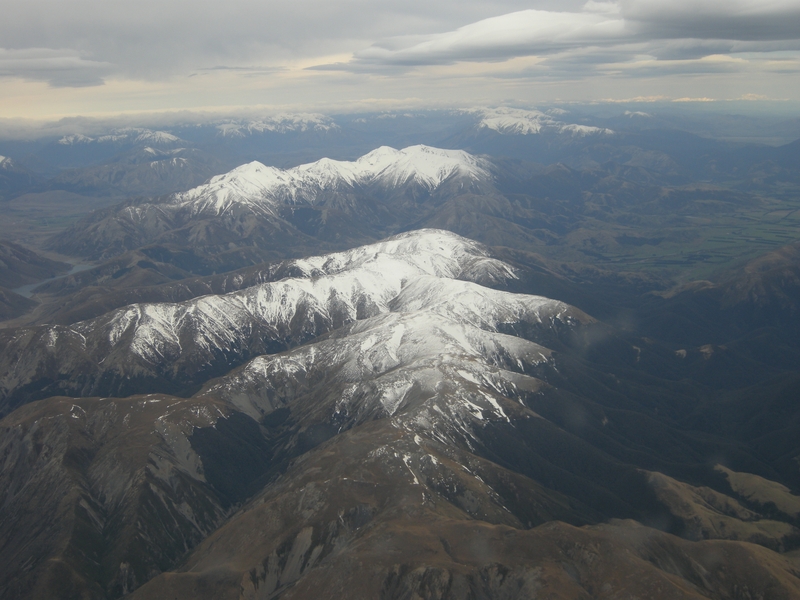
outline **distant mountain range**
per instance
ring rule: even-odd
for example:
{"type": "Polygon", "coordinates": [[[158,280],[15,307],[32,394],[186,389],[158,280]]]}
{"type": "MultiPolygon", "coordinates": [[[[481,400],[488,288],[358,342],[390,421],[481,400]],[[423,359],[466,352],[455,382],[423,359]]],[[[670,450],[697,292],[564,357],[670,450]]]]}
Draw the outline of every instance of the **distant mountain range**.
{"type": "Polygon", "coordinates": [[[568,114],[563,110],[546,113],[534,110],[527,110],[501,107],[499,108],[480,108],[464,111],[468,114],[477,115],[480,119],[477,124],[477,129],[489,129],[505,135],[531,135],[552,133],[556,134],[581,137],[599,135],[613,135],[614,131],[606,128],[563,122],[555,117],[568,114]]]}
{"type": "Polygon", "coordinates": [[[504,107],[480,108],[417,114],[391,113],[359,115],[282,114],[260,118],[224,120],[173,127],[169,132],[142,128],[113,129],[100,134],[87,135],[75,133],[26,145],[7,144],[15,163],[35,175],[27,189],[60,189],[87,194],[152,195],[182,191],[243,163],[255,161],[282,167],[311,163],[325,156],[348,161],[383,145],[401,147],[420,144],[551,164],[559,161],[573,168],[597,168],[609,162],[645,168],[660,177],[738,181],[745,185],[760,187],[772,179],[797,181],[798,174],[790,147],[783,151],[764,146],[736,144],[698,136],[690,128],[677,129],[667,120],[635,110],[614,118],[588,118],[560,109],[538,110],[504,107]],[[184,147],[181,164],[170,164],[166,156],[142,156],[146,147],[163,152],[184,147]],[[148,174],[146,166],[152,163],[158,174],[148,174]]]}
{"type": "Polygon", "coordinates": [[[302,114],[282,114],[255,120],[230,120],[214,124],[220,136],[228,138],[243,138],[249,136],[267,133],[280,133],[299,132],[304,133],[309,131],[318,132],[338,131],[340,128],[331,117],[319,114],[302,114]]]}

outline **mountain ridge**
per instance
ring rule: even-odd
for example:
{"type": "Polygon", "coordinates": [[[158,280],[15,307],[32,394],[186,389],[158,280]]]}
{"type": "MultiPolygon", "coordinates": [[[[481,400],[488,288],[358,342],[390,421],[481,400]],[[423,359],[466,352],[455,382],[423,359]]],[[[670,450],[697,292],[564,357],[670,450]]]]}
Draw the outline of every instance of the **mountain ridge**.
{"type": "MultiPolygon", "coordinates": [[[[85,391],[93,389],[100,393],[117,394],[142,377],[138,385],[150,385],[166,377],[164,391],[173,391],[167,382],[174,377],[187,382],[206,370],[223,368],[259,352],[275,351],[307,340],[350,321],[391,310],[390,301],[400,301],[400,292],[422,274],[449,280],[459,277],[489,283],[515,277],[511,267],[491,257],[481,245],[448,232],[431,230],[405,233],[385,242],[324,257],[296,261],[295,277],[254,286],[222,296],[205,296],[177,304],[135,304],[84,322],[68,326],[45,326],[1,332],[5,341],[6,373],[3,379],[4,396],[44,392],[48,385],[60,386],[58,373],[70,368],[84,374],[73,382],[85,391]],[[27,388],[32,383],[39,392],[27,388]]],[[[428,289],[420,289],[412,301],[431,296],[428,289]]],[[[518,307],[511,311],[518,319],[528,313],[518,307]]],[[[455,289],[446,291],[445,297],[462,293],[455,289]]],[[[542,299],[531,297],[532,307],[542,299]]]]}

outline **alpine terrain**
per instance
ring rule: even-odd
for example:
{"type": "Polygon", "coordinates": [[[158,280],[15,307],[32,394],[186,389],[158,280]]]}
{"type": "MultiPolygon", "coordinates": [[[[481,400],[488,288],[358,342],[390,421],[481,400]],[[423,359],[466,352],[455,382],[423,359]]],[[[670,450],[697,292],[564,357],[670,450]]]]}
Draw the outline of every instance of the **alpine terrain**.
{"type": "Polygon", "coordinates": [[[559,109],[540,111],[501,107],[458,110],[433,118],[402,114],[331,116],[308,114],[223,120],[159,131],[137,127],[50,139],[0,173],[2,202],[74,202],[57,227],[30,220],[42,244],[0,243],[0,599],[110,600],[469,599],[800,599],[800,398],[797,257],[794,147],[748,147],[707,139],[702,157],[694,136],[627,125],[646,113],[590,122],[559,109]]]}

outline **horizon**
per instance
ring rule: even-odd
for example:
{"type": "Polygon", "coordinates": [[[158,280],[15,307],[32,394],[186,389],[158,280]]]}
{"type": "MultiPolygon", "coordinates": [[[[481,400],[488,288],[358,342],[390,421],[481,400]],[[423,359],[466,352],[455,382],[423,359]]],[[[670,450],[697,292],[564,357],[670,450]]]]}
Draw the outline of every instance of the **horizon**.
{"type": "Polygon", "coordinates": [[[353,122],[357,117],[388,115],[418,118],[466,115],[471,111],[488,108],[508,108],[526,111],[564,111],[574,119],[580,119],[588,124],[599,123],[606,119],[637,113],[660,118],[662,128],[667,121],[670,128],[691,130],[697,120],[702,120],[706,131],[692,131],[703,137],[748,141],[770,145],[782,145],[800,138],[800,104],[791,101],[684,99],[637,98],[617,100],[606,99],[589,102],[556,102],[533,104],[514,102],[479,105],[436,105],[400,104],[382,109],[368,106],[337,106],[327,110],[315,106],[293,107],[254,106],[222,107],[211,110],[136,111],[124,113],[73,115],[37,119],[0,117],[0,141],[8,143],[51,140],[74,134],[92,136],[129,128],[176,130],[187,127],[206,127],[261,120],[323,117],[328,118],[338,125],[337,119],[353,122]],[[778,127],[781,136],[762,135],[757,123],[767,123],[778,127]]]}

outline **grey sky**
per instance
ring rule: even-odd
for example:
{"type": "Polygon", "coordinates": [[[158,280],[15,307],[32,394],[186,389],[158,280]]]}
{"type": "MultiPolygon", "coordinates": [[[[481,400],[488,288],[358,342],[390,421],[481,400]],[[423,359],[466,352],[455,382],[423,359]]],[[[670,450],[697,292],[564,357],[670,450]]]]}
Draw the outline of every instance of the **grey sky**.
{"type": "Polygon", "coordinates": [[[240,0],[136,0],[30,0],[7,6],[0,24],[0,84],[7,91],[0,100],[0,116],[22,116],[249,105],[313,105],[318,108],[326,102],[462,102],[544,97],[587,100],[586,94],[605,94],[616,89],[634,95],[660,95],[674,87],[676,95],[789,97],[798,101],[797,75],[800,68],[800,0],[620,0],[616,2],[533,1],[501,0],[490,2],[439,0],[299,0],[292,2],[240,0]],[[507,82],[491,93],[488,87],[497,79],[507,82]],[[625,82],[614,87],[612,78],[625,82]]]}

